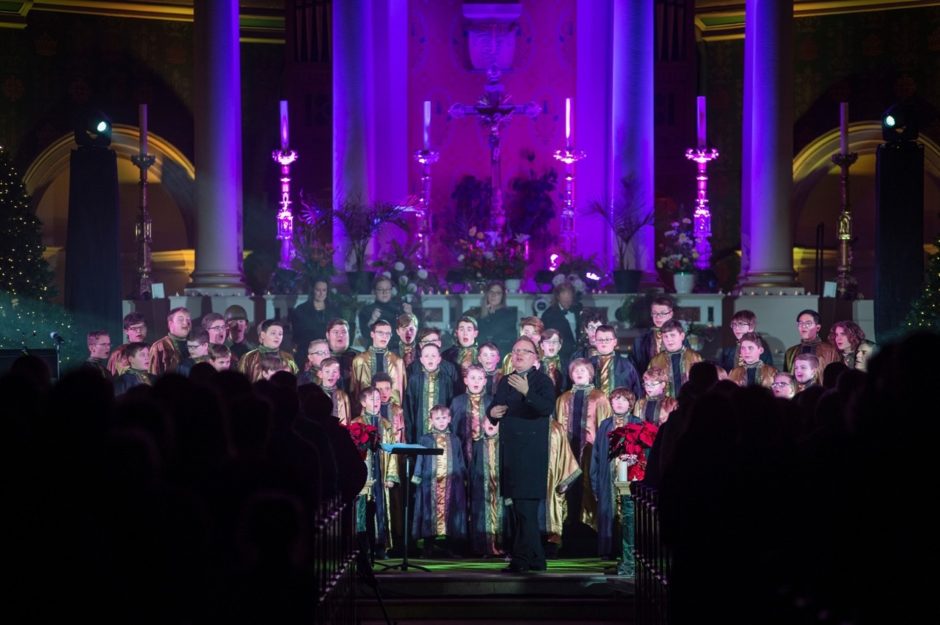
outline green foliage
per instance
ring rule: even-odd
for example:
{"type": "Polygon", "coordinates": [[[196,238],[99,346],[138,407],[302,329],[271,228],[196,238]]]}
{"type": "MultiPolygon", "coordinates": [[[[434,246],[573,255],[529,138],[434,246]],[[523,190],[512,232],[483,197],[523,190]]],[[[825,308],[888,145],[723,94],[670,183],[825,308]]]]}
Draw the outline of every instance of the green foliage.
{"type": "Polygon", "coordinates": [[[42,242],[42,224],[31,208],[29,197],[8,153],[0,146],[0,288],[15,296],[47,299],[55,296],[55,289],[51,286],[53,273],[43,255],[45,248],[42,242]]]}
{"type": "Polygon", "coordinates": [[[940,332],[940,235],[932,244],[930,253],[926,264],[925,279],[922,293],[913,303],[904,324],[911,329],[928,329],[940,332]]]}
{"type": "Polygon", "coordinates": [[[640,204],[637,194],[635,176],[625,176],[621,181],[621,192],[610,208],[600,202],[592,202],[589,206],[587,212],[601,217],[611,229],[616,239],[617,269],[633,269],[635,261],[633,257],[632,241],[642,228],[651,225],[654,219],[654,211],[640,204]]]}
{"type": "Polygon", "coordinates": [[[384,202],[365,203],[358,199],[346,200],[333,208],[333,218],[342,224],[349,242],[350,249],[354,262],[353,271],[365,270],[365,257],[367,247],[372,238],[376,234],[386,225],[394,225],[405,230],[407,226],[404,218],[405,206],[384,202]]]}
{"type": "MultiPolygon", "coordinates": [[[[65,340],[61,349],[62,369],[81,364],[88,356],[85,332],[105,326],[92,327],[89,323],[77,324],[72,315],[61,306],[48,301],[15,295],[6,291],[0,290],[0,349],[50,349],[55,347],[49,333],[56,332],[65,340]]],[[[113,340],[121,337],[112,337],[113,340]]]]}

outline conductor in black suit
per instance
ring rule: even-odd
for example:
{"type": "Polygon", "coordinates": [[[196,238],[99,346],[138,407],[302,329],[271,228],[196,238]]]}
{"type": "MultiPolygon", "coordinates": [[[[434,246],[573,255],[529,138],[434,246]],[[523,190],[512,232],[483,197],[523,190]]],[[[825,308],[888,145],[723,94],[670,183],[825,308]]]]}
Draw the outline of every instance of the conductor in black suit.
{"type": "Polygon", "coordinates": [[[511,562],[505,571],[518,573],[545,570],[546,564],[537,517],[539,501],[545,499],[547,487],[549,420],[554,407],[554,388],[551,378],[534,367],[538,359],[537,349],[533,341],[525,336],[514,342],[511,360],[514,372],[500,380],[488,413],[491,422],[500,424],[500,469],[502,496],[512,500],[511,510],[514,521],[514,532],[511,550],[511,562]]]}

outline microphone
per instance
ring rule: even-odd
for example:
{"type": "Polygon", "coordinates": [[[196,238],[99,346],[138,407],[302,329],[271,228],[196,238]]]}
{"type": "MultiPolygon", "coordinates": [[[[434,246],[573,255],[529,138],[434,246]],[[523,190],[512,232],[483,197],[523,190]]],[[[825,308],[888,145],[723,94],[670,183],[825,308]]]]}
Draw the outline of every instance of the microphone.
{"type": "Polygon", "coordinates": [[[65,340],[58,332],[54,331],[52,331],[49,335],[53,342],[57,344],[61,344],[65,342],[65,340]]]}

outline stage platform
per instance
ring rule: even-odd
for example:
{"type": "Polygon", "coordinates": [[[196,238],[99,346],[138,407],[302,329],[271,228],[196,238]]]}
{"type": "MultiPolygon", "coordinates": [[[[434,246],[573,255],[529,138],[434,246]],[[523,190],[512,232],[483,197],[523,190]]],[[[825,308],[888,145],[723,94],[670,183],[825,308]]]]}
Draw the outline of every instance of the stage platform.
{"type": "MultiPolygon", "coordinates": [[[[375,577],[390,623],[438,623],[448,625],[461,625],[469,623],[536,623],[543,625],[558,623],[620,624],[633,622],[634,580],[615,575],[615,563],[594,558],[549,560],[547,572],[523,574],[507,574],[500,571],[508,564],[500,559],[432,560],[410,559],[408,563],[424,565],[430,572],[415,569],[382,571],[382,566],[375,565],[375,577]]],[[[361,623],[372,625],[386,622],[375,594],[369,585],[362,582],[357,591],[357,609],[361,623]]],[[[401,560],[387,560],[383,564],[398,564],[401,560]]]]}

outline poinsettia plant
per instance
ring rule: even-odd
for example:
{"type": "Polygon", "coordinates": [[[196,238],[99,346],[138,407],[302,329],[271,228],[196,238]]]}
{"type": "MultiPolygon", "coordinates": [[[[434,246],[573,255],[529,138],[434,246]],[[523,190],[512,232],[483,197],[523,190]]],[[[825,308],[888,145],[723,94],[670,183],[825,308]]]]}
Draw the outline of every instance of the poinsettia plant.
{"type": "Polygon", "coordinates": [[[624,425],[613,429],[608,435],[609,441],[609,459],[613,459],[624,455],[636,457],[636,462],[628,467],[628,481],[643,480],[647,464],[646,451],[652,447],[658,430],[658,426],[647,422],[624,425]]]}
{"type": "Polygon", "coordinates": [[[354,422],[345,426],[358,450],[362,459],[365,460],[369,451],[377,451],[379,447],[379,436],[378,429],[372,425],[354,422]]]}

